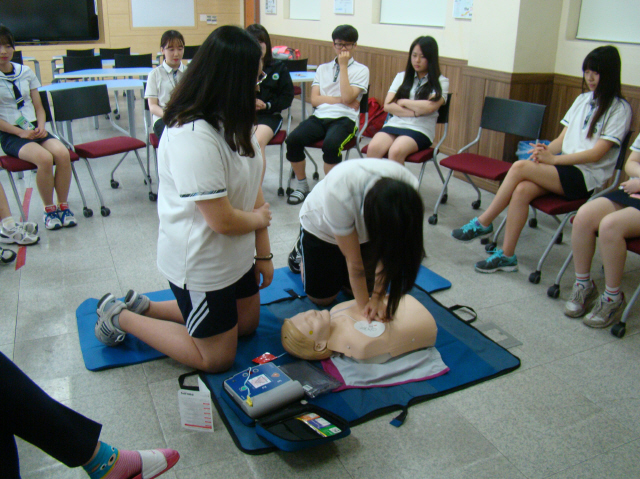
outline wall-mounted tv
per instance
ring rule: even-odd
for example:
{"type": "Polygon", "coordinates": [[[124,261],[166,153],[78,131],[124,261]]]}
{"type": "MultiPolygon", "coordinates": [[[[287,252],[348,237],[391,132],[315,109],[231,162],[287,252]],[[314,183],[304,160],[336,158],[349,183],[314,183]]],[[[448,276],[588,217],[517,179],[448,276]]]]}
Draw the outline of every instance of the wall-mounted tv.
{"type": "Polygon", "coordinates": [[[11,30],[17,43],[49,43],[90,41],[99,40],[99,32],[96,0],[2,0],[2,5],[0,9],[0,22],[11,30]]]}

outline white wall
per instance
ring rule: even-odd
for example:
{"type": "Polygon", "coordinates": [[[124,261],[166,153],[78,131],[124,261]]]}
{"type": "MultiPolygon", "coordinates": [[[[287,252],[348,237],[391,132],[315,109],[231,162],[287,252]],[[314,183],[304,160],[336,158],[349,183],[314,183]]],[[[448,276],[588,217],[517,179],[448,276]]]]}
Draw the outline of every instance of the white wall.
{"type": "Polygon", "coordinates": [[[517,73],[553,73],[555,68],[559,30],[561,21],[562,3],[557,0],[521,0],[518,23],[517,39],[514,58],[513,71],[517,73]]]}

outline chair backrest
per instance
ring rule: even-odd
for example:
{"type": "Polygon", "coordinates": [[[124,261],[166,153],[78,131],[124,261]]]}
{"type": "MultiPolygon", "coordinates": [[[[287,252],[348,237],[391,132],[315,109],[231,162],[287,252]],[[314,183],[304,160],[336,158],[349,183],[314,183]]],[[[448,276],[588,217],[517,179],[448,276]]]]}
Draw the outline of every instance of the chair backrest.
{"type": "Polygon", "coordinates": [[[448,123],[449,118],[450,102],[451,104],[452,93],[448,93],[446,102],[438,109],[438,113],[437,124],[444,124],[448,123]]]}
{"type": "Polygon", "coordinates": [[[90,69],[102,69],[102,64],[100,56],[92,56],[91,57],[85,56],[87,57],[78,56],[80,57],[67,56],[63,57],[64,72],[68,73],[81,70],[90,69]]]}
{"type": "Polygon", "coordinates": [[[362,114],[367,114],[368,112],[368,102],[369,94],[367,89],[367,92],[363,94],[363,95],[360,101],[360,108],[359,112],[362,114]]]}
{"type": "Polygon", "coordinates": [[[483,106],[481,122],[481,128],[520,136],[530,139],[539,139],[542,122],[546,106],[537,104],[501,98],[490,97],[486,97],[483,106]]]}
{"type": "Polygon", "coordinates": [[[307,72],[308,59],[306,57],[305,59],[289,60],[281,60],[285,65],[289,72],[307,72]]]}
{"type": "Polygon", "coordinates": [[[130,46],[125,48],[114,49],[108,48],[99,48],[100,56],[103,60],[108,59],[110,60],[113,59],[115,54],[126,55],[130,55],[130,46]]]}
{"type": "Polygon", "coordinates": [[[51,122],[53,125],[53,118],[51,112],[49,101],[47,93],[48,92],[42,91],[39,92],[40,96],[42,105],[45,112],[45,122],[51,122]]]}
{"type": "Polygon", "coordinates": [[[620,149],[615,168],[617,170],[622,170],[624,166],[626,161],[626,157],[628,146],[634,132],[630,130],[625,137],[620,145],[620,149]]]}
{"type": "Polygon", "coordinates": [[[152,54],[128,55],[114,54],[115,68],[129,68],[148,67],[152,67],[152,54]]]}
{"type": "Polygon", "coordinates": [[[95,53],[94,49],[78,50],[68,50],[70,49],[66,50],[66,56],[73,57],[90,57],[95,56],[95,53]]]}
{"type": "Polygon", "coordinates": [[[111,109],[107,86],[103,84],[101,85],[84,86],[63,90],[51,91],[56,122],[67,121],[101,115],[105,115],[111,113],[111,109]]]}
{"type": "Polygon", "coordinates": [[[13,56],[12,57],[10,61],[14,63],[21,64],[23,64],[23,59],[22,52],[20,51],[14,50],[13,56]]]}
{"type": "Polygon", "coordinates": [[[183,59],[188,60],[189,60],[193,59],[197,52],[200,47],[200,45],[194,45],[190,46],[185,46],[184,49],[183,59]]]}

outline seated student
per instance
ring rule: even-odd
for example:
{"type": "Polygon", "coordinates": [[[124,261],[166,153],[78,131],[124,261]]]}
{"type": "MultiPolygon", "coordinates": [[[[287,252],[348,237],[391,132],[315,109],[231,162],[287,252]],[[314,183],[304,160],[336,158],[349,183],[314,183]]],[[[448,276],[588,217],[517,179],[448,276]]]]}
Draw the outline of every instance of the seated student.
{"type": "Polygon", "coordinates": [[[184,74],[186,68],[182,61],[184,50],[185,42],[182,34],[175,30],[168,30],[162,34],[160,45],[164,60],[163,64],[151,71],[148,77],[145,95],[149,105],[149,110],[153,117],[153,130],[157,137],[161,138],[165,125],[163,120],[164,110],[169,100],[173,90],[184,74]]]}
{"type": "Polygon", "coordinates": [[[99,440],[102,425],[80,414],[55,400],[48,395],[8,358],[0,351],[0,469],[3,479],[20,479],[19,457],[14,435],[29,442],[72,469],[81,466],[91,479],[154,479],[170,469],[178,462],[180,456],[177,451],[170,449],[157,449],[145,451],[135,451],[120,449],[109,445],[99,440]]]}
{"type": "Polygon", "coordinates": [[[423,226],[424,207],[417,189],[417,179],[409,170],[392,161],[376,159],[357,159],[339,164],[311,191],[300,212],[301,235],[289,258],[289,265],[293,272],[301,272],[305,291],[309,299],[316,304],[323,306],[331,304],[343,286],[350,289],[363,315],[371,320],[392,318],[402,297],[413,287],[422,260],[425,256],[423,241],[423,226]],[[383,300],[387,291],[389,292],[386,305],[383,300]]]}
{"type": "Polygon", "coordinates": [[[300,124],[287,138],[287,159],[291,162],[297,181],[296,189],[289,197],[287,202],[294,205],[302,203],[310,190],[306,177],[304,147],[324,139],[323,148],[324,171],[326,175],[341,160],[343,147],[357,132],[359,117],[359,103],[369,84],[369,68],[353,60],[353,54],[357,46],[358,32],[352,25],[342,25],[335,28],[332,34],[334,48],[337,56],[333,61],[319,66],[312,84],[311,103],[315,109],[314,114],[300,124]]]}
{"type": "Polygon", "coordinates": [[[449,80],[440,74],[437,40],[429,36],[422,36],[413,41],[410,47],[406,70],[397,74],[390,88],[384,103],[384,110],[391,114],[385,125],[373,138],[368,146],[367,157],[382,158],[388,154],[388,158],[403,164],[407,156],[420,150],[425,150],[432,145],[435,134],[439,108],[445,103],[449,86],[449,80]]]}
{"type": "MultiPolygon", "coordinates": [[[[5,193],[1,183],[0,185],[0,243],[5,244],[30,245],[38,243],[40,238],[37,234],[38,230],[37,224],[33,222],[17,222],[13,219],[5,193]]],[[[0,247],[0,264],[7,264],[13,262],[17,256],[14,251],[0,247]]]]}
{"type": "Polygon", "coordinates": [[[280,129],[283,121],[281,112],[291,106],[294,96],[293,82],[284,62],[273,59],[271,43],[268,32],[262,25],[254,24],[245,28],[259,43],[262,49],[262,58],[263,62],[261,79],[256,96],[257,124],[255,134],[261,149],[264,167],[262,175],[263,179],[266,169],[266,157],[265,150],[266,146],[280,129]]]}
{"type": "Polygon", "coordinates": [[[284,321],[281,331],[281,338],[284,349],[294,356],[308,360],[319,360],[329,358],[335,351],[357,360],[381,363],[405,353],[432,346],[436,343],[437,327],[433,316],[420,302],[410,295],[403,295],[393,318],[384,323],[367,321],[357,306],[355,300],[344,302],[333,307],[330,312],[326,310],[311,310],[300,313],[284,321]]]}
{"type": "Polygon", "coordinates": [[[622,98],[620,77],[621,63],[618,51],[613,45],[595,48],[583,61],[583,84],[589,91],[578,96],[561,122],[564,127],[559,136],[547,146],[543,144],[533,144],[530,160],[516,161],[510,169],[490,205],[484,213],[460,228],[453,230],[452,235],[456,240],[469,241],[493,231],[492,221],[508,206],[505,234],[502,249],[496,249],[487,260],[476,262],[475,270],[486,274],[501,271],[513,272],[519,270],[515,250],[517,242],[528,217],[529,205],[535,198],[551,192],[572,199],[588,198],[610,178],[614,170],[618,154],[617,149],[629,129],[632,114],[630,105],[622,98]]]}
{"type": "Polygon", "coordinates": [[[583,320],[584,325],[596,328],[605,328],[619,321],[626,305],[624,294],[620,288],[627,251],[625,239],[640,237],[640,134],[631,148],[632,152],[624,168],[631,179],[621,184],[621,189],[587,203],[579,209],[573,223],[572,242],[573,256],[576,278],[571,295],[565,306],[565,315],[572,317],[579,317],[590,311],[583,320]],[[590,277],[591,262],[595,251],[596,237],[599,244],[604,267],[605,279],[605,291],[600,296],[595,284],[590,277]]]}
{"type": "Polygon", "coordinates": [[[264,201],[260,181],[263,165],[253,133],[255,121],[255,86],[259,75],[261,51],[255,39],[240,27],[222,26],[213,31],[202,45],[173,94],[165,112],[167,127],[160,144],[158,157],[160,177],[158,203],[159,228],[157,262],[159,270],[168,280],[176,301],[153,302],[132,290],[127,294],[124,303],[108,293],[98,303],[95,335],[107,346],[118,346],[129,332],[157,350],[186,365],[207,372],[220,372],[231,367],[235,358],[238,337],[253,333],[258,326],[260,311],[259,286],[266,287],[271,283],[274,271],[267,227],[272,219],[269,204],[264,201]]]}
{"type": "Polygon", "coordinates": [[[33,72],[28,66],[15,64],[10,61],[15,50],[15,44],[12,32],[6,27],[0,24],[0,101],[0,146],[5,153],[37,165],[36,182],[39,194],[44,204],[44,224],[46,229],[53,230],[76,226],[77,222],[67,202],[72,173],[69,152],[65,146],[45,130],[45,114],[38,89],[41,85],[33,72]],[[54,204],[53,195],[55,189],[58,204],[54,204]]]}

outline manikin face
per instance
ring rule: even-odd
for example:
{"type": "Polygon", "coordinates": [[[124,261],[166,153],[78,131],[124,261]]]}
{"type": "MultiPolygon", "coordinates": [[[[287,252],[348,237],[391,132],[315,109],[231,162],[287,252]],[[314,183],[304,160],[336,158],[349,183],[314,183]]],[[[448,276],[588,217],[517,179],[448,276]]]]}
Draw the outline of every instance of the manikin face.
{"type": "Polygon", "coordinates": [[[413,67],[416,72],[420,77],[424,76],[427,72],[427,60],[418,44],[416,44],[411,53],[411,62],[413,67]]]}
{"type": "Polygon", "coordinates": [[[323,310],[324,311],[310,310],[294,315],[290,320],[296,328],[304,334],[308,338],[314,341],[315,345],[314,350],[321,351],[325,349],[331,333],[331,317],[329,311],[323,310]]]}
{"type": "Polygon", "coordinates": [[[593,92],[597,88],[599,81],[599,73],[596,72],[591,70],[585,70],[584,73],[584,78],[589,90],[593,92]]]}
{"type": "Polygon", "coordinates": [[[174,70],[178,68],[182,60],[184,52],[184,46],[180,41],[175,41],[170,43],[165,47],[161,50],[167,64],[174,70]]]}

